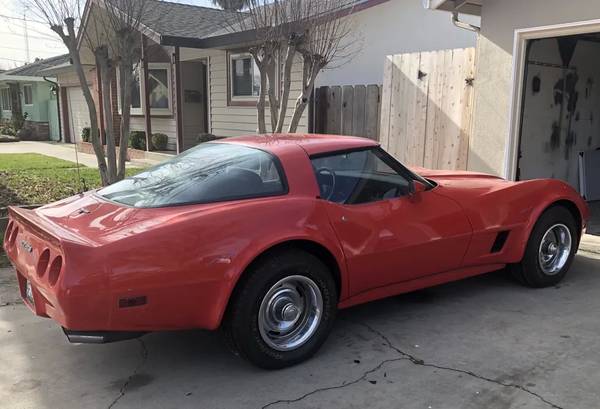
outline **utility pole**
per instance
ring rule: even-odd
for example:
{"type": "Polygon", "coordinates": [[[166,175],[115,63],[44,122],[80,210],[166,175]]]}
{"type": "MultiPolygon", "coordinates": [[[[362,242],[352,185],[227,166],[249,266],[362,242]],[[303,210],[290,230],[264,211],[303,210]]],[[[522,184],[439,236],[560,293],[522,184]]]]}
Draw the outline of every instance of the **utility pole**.
{"type": "Polygon", "coordinates": [[[28,31],[26,14],[29,8],[25,7],[24,14],[23,12],[24,32],[25,49],[26,55],[26,62],[29,63],[30,61],[30,55],[29,42],[28,31]]]}

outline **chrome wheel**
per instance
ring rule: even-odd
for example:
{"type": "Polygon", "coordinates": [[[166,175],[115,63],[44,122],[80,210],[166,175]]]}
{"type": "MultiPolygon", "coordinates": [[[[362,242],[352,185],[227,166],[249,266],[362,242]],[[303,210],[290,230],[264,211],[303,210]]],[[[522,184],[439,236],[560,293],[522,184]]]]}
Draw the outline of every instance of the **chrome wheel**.
{"type": "Polygon", "coordinates": [[[258,328],[263,341],[270,347],[279,351],[290,351],[298,348],[307,342],[315,333],[321,320],[323,308],[323,299],[320,289],[314,281],[305,276],[293,275],[285,278],[276,283],[266,294],[261,303],[258,316],[258,328]]]}
{"type": "Polygon", "coordinates": [[[560,272],[566,264],[570,256],[572,245],[572,239],[570,231],[566,225],[562,224],[555,224],[546,231],[541,241],[538,254],[540,267],[545,274],[550,275],[554,275],[560,272]]]}

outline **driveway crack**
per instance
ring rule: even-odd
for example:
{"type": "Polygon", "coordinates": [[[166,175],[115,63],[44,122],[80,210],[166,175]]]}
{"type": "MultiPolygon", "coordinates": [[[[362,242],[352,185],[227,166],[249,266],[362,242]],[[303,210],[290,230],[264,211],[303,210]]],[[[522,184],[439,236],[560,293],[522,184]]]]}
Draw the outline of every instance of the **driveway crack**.
{"type": "Polygon", "coordinates": [[[366,380],[367,376],[381,369],[386,364],[403,360],[408,360],[409,358],[403,356],[396,358],[383,360],[376,366],[366,371],[359,377],[351,381],[346,381],[341,384],[329,387],[323,387],[315,389],[297,398],[291,399],[287,399],[277,400],[266,404],[260,409],[265,409],[272,406],[280,404],[289,404],[297,402],[302,400],[312,395],[322,392],[332,390],[345,388],[358,383],[362,381],[366,380]]]}
{"type": "Polygon", "coordinates": [[[117,404],[119,400],[125,396],[128,387],[131,381],[145,364],[147,360],[148,356],[148,351],[146,346],[143,340],[140,338],[136,340],[139,342],[141,351],[141,362],[137,365],[132,373],[123,384],[120,389],[119,394],[110,404],[107,409],[111,409],[117,404]]]}
{"type": "Polygon", "coordinates": [[[303,400],[315,394],[327,391],[345,388],[361,382],[367,379],[367,376],[379,370],[387,364],[403,360],[408,360],[414,365],[433,368],[446,371],[463,374],[477,379],[483,381],[495,384],[502,387],[517,389],[526,393],[554,409],[564,409],[564,408],[550,401],[539,394],[519,384],[502,382],[476,373],[472,371],[427,362],[395,346],[386,335],[368,324],[348,320],[344,320],[355,325],[361,326],[384,341],[385,345],[400,356],[396,358],[386,359],[381,361],[374,367],[366,371],[359,377],[351,381],[345,381],[341,384],[329,387],[323,387],[317,388],[298,397],[293,399],[284,399],[273,401],[264,405],[261,409],[265,409],[280,404],[292,404],[303,400]]]}
{"type": "Polygon", "coordinates": [[[372,333],[378,336],[385,342],[388,347],[407,359],[415,365],[434,368],[457,373],[464,374],[477,379],[495,384],[499,386],[521,390],[551,407],[555,409],[564,409],[564,408],[550,401],[539,394],[519,384],[503,382],[478,374],[473,371],[427,362],[412,355],[402,350],[394,345],[385,334],[377,330],[368,324],[346,320],[349,322],[362,326],[372,333]]]}

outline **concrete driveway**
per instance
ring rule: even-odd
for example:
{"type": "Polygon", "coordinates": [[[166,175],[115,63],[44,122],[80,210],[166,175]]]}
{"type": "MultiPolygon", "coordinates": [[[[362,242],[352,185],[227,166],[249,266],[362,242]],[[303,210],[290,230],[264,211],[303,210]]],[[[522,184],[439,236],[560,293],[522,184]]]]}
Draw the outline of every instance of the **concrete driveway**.
{"type": "Polygon", "coordinates": [[[544,290],[523,289],[500,272],[376,302],[341,312],[331,337],[316,357],[304,364],[280,371],[270,372],[257,369],[229,353],[216,333],[198,331],[149,334],[141,339],[106,345],[70,345],[53,321],[35,317],[14,296],[12,272],[5,270],[0,281],[0,348],[0,400],[2,408],[225,408],[449,408],[541,408],[598,408],[600,400],[600,318],[600,254],[580,252],[568,277],[562,285],[544,290]]]}

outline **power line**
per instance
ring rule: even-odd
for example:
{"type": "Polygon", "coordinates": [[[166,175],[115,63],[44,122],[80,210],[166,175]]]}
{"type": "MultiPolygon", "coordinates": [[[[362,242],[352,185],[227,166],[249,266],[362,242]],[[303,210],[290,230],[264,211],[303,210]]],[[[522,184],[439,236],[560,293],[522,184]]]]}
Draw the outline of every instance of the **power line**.
{"type": "MultiPolygon", "coordinates": [[[[58,39],[49,34],[45,32],[40,31],[35,29],[30,28],[32,27],[27,27],[26,23],[20,28],[25,28],[28,32],[32,32],[38,34],[42,36],[46,36],[50,39],[51,38],[58,41],[58,39]]],[[[23,34],[18,34],[13,32],[9,25],[7,27],[11,33],[13,33],[16,35],[21,35],[23,34]]],[[[0,17],[2,17],[1,14],[0,17]]]]}
{"type": "Polygon", "coordinates": [[[10,16],[2,14],[0,14],[0,18],[1,17],[8,19],[24,21],[34,23],[46,25],[50,25],[48,24],[50,23],[37,20],[28,19],[23,17],[10,16]]]}
{"type": "MultiPolygon", "coordinates": [[[[50,37],[52,36],[43,36],[45,37],[39,36],[35,36],[29,35],[29,38],[42,40],[49,41],[53,41],[62,43],[61,39],[50,37]]],[[[15,36],[23,36],[23,34],[22,33],[8,32],[0,32],[0,34],[3,34],[15,36]]]]}
{"type": "Polygon", "coordinates": [[[6,60],[15,62],[22,63],[26,64],[28,62],[26,61],[13,59],[4,57],[0,57],[1,60],[6,60]]]}
{"type": "MultiPolygon", "coordinates": [[[[53,50],[58,50],[58,48],[50,47],[46,48],[48,49],[30,49],[30,51],[39,52],[47,52],[53,50]]],[[[22,51],[24,49],[21,47],[16,47],[4,46],[0,45],[0,49],[6,49],[22,51]]]]}

